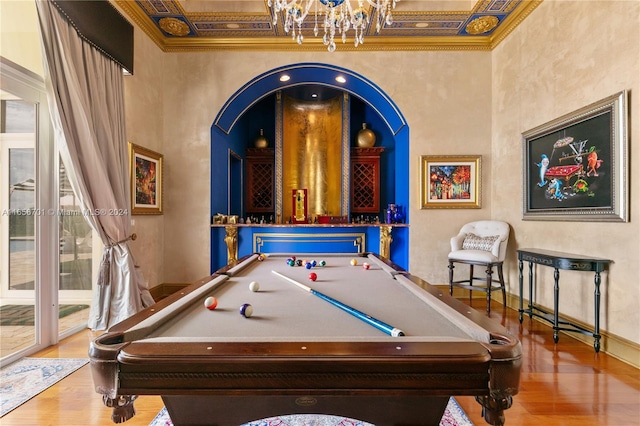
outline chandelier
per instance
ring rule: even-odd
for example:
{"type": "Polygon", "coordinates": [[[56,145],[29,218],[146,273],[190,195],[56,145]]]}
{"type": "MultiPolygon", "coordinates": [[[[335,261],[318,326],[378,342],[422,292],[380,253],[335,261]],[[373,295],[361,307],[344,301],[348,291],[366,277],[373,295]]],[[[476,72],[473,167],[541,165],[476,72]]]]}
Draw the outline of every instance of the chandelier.
{"type": "MultiPolygon", "coordinates": [[[[302,25],[314,5],[314,36],[318,36],[320,25],[324,31],[323,42],[327,47],[329,52],[334,52],[336,48],[335,38],[337,33],[345,44],[347,36],[346,32],[353,28],[355,32],[354,43],[356,47],[364,42],[364,30],[368,27],[370,17],[364,7],[364,0],[357,0],[358,5],[355,9],[351,7],[350,0],[267,0],[272,13],[274,27],[277,23],[277,16],[281,11],[284,15],[284,30],[287,34],[291,31],[292,37],[298,44],[302,44],[304,38],[302,34],[302,25]]],[[[398,0],[365,0],[374,8],[376,34],[385,25],[393,24],[392,12],[398,0]]]]}

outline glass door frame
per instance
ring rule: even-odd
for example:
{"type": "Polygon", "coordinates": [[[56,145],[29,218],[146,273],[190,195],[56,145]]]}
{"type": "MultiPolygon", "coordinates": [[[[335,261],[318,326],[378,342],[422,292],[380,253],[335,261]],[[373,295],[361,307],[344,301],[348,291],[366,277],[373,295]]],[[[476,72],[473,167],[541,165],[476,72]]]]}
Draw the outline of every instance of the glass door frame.
{"type": "Polygon", "coordinates": [[[55,243],[58,239],[58,218],[56,214],[58,177],[56,164],[57,150],[54,140],[47,101],[45,85],[42,77],[0,56],[1,89],[26,101],[36,105],[35,180],[35,207],[37,212],[44,212],[35,216],[35,335],[34,344],[2,358],[2,364],[8,363],[36,352],[58,342],[58,322],[59,250],[55,243]]]}

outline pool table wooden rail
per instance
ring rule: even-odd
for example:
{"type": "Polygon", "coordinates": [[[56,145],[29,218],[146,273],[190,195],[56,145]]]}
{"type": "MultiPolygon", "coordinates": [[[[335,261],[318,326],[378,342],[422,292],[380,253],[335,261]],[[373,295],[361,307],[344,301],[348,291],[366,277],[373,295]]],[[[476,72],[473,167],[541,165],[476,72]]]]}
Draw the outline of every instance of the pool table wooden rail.
{"type": "MultiPolygon", "coordinates": [[[[380,260],[447,305],[487,330],[490,336],[489,342],[471,341],[433,342],[401,337],[378,341],[338,340],[254,341],[250,342],[232,341],[182,342],[176,344],[141,340],[133,342],[130,329],[168,308],[212,281],[231,273],[232,266],[225,267],[151,306],[111,328],[92,342],[89,352],[96,392],[102,394],[106,405],[114,408],[113,421],[119,423],[134,416],[133,402],[138,395],[162,395],[166,405],[188,403],[180,396],[188,394],[196,398],[207,398],[208,406],[213,401],[241,414],[258,397],[268,400],[269,410],[289,409],[282,397],[306,395],[319,401],[318,407],[331,400],[331,414],[357,417],[358,410],[367,410],[373,405],[378,405],[371,417],[386,425],[390,424],[384,406],[403,406],[408,419],[416,419],[420,410],[443,410],[450,395],[475,395],[482,408],[487,424],[504,425],[504,410],[511,406],[512,397],[518,393],[522,351],[519,341],[500,325],[424,281],[404,271],[385,259],[380,260]],[[352,402],[343,407],[335,402],[336,396],[352,402]],[[425,399],[436,400],[434,407],[425,408],[425,399]]],[[[215,424],[232,424],[240,418],[232,413],[226,417],[215,424]]],[[[270,410],[254,412],[268,414],[270,410]]]]}

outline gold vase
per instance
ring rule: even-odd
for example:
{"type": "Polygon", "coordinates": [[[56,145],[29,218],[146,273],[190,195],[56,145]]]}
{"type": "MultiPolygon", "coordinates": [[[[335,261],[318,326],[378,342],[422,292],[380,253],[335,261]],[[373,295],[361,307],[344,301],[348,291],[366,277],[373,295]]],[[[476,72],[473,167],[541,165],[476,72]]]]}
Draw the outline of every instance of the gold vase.
{"type": "Polygon", "coordinates": [[[264,135],[264,131],[265,130],[261,129],[260,130],[259,136],[255,139],[254,144],[255,148],[267,148],[268,146],[268,140],[264,135]]]}
{"type": "Polygon", "coordinates": [[[369,148],[374,146],[376,141],[376,137],[374,132],[366,127],[366,123],[362,123],[362,129],[358,132],[357,139],[357,146],[364,148],[369,148]]]}

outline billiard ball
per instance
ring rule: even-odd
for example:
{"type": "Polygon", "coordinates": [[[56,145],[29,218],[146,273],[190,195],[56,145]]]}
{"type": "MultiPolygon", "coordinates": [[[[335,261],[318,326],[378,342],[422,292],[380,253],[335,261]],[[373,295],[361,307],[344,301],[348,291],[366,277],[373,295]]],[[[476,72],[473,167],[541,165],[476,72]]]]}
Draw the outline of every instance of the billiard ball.
{"type": "Polygon", "coordinates": [[[306,269],[310,269],[312,268],[312,264],[311,262],[307,262],[305,265],[306,269]]]}
{"type": "Polygon", "coordinates": [[[263,254],[259,254],[257,260],[260,261],[264,261],[265,259],[265,255],[263,254]]]}
{"type": "Polygon", "coordinates": [[[317,264],[316,260],[314,260],[311,262],[312,266],[312,267],[316,267],[317,265],[317,264]]]}
{"type": "Polygon", "coordinates": [[[251,304],[246,303],[241,306],[240,305],[239,313],[244,317],[248,318],[252,316],[253,312],[253,308],[251,304]]]}
{"type": "Polygon", "coordinates": [[[309,279],[310,280],[315,282],[317,279],[317,274],[313,272],[311,272],[308,277],[309,279]]]}
{"type": "Polygon", "coordinates": [[[297,262],[297,266],[302,266],[303,262],[301,259],[299,259],[295,262],[297,262]]]}
{"type": "Polygon", "coordinates": [[[365,270],[367,270],[371,267],[370,266],[369,264],[365,262],[366,263],[362,263],[364,264],[362,265],[365,270]]]}
{"type": "Polygon", "coordinates": [[[259,283],[256,281],[252,281],[249,285],[249,289],[253,292],[258,292],[260,287],[259,283]]]}
{"type": "Polygon", "coordinates": [[[214,310],[217,306],[218,302],[216,298],[214,297],[207,297],[204,302],[204,306],[208,309],[210,310],[214,310]]]}
{"type": "Polygon", "coordinates": [[[295,261],[293,259],[289,259],[287,263],[288,263],[288,265],[293,267],[294,265],[295,267],[295,261]]]}
{"type": "Polygon", "coordinates": [[[295,262],[296,259],[296,256],[291,256],[291,260],[292,258],[295,262]]]}
{"type": "Polygon", "coordinates": [[[320,267],[321,266],[322,267],[326,266],[326,261],[322,260],[319,262],[320,267]]]}
{"type": "Polygon", "coordinates": [[[351,258],[350,263],[352,266],[356,266],[358,263],[356,259],[352,259],[351,258]]]}

